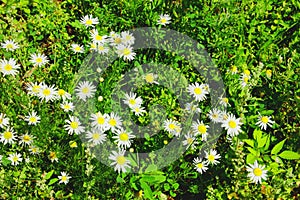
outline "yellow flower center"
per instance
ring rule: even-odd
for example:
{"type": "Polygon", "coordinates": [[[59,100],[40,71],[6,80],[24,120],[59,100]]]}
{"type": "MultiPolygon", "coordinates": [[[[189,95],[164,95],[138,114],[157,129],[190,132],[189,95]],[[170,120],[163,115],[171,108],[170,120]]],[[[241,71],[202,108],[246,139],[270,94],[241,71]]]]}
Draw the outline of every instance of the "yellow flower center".
{"type": "Polygon", "coordinates": [[[192,144],[193,143],[193,139],[192,138],[188,138],[187,141],[188,144],[192,144]]]}
{"type": "Polygon", "coordinates": [[[197,166],[197,168],[201,168],[199,169],[203,168],[203,164],[202,163],[198,163],[197,166]]]}
{"type": "Polygon", "coordinates": [[[80,46],[78,46],[73,49],[76,51],[81,51],[81,50],[80,46]]]}
{"type": "Polygon", "coordinates": [[[222,98],[223,102],[227,104],[228,102],[228,98],[222,98]]]}
{"type": "Polygon", "coordinates": [[[154,77],[153,74],[147,74],[145,77],[146,82],[151,83],[155,82],[154,81],[154,77]]]}
{"type": "Polygon", "coordinates": [[[214,114],[213,113],[212,118],[217,119],[219,116],[216,114],[214,114]]]}
{"type": "Polygon", "coordinates": [[[250,71],[248,70],[244,70],[244,74],[248,76],[250,75],[250,71]]]}
{"type": "Polygon", "coordinates": [[[7,131],[5,132],[4,133],[4,138],[7,140],[11,139],[13,136],[12,132],[7,131]]]}
{"type": "Polygon", "coordinates": [[[73,129],[77,129],[78,127],[78,122],[71,122],[70,127],[73,129]]]}
{"type": "Polygon", "coordinates": [[[68,110],[69,109],[72,107],[68,104],[67,104],[63,106],[65,107],[64,108],[68,110]]]}
{"type": "Polygon", "coordinates": [[[262,170],[259,168],[255,168],[253,171],[254,175],[257,176],[261,176],[262,174],[262,170]]]}
{"type": "Polygon", "coordinates": [[[135,113],[136,111],[137,113],[141,110],[140,109],[139,107],[135,107],[134,111],[135,109],[135,113]]]}
{"type": "Polygon", "coordinates": [[[237,67],[235,66],[233,66],[229,69],[233,72],[237,72],[237,67]]]}
{"type": "Polygon", "coordinates": [[[43,92],[44,96],[49,96],[51,93],[50,89],[44,89],[43,92]]]}
{"type": "Polygon", "coordinates": [[[30,136],[26,135],[23,137],[23,140],[26,142],[30,142],[31,140],[30,136]]]}
{"type": "Polygon", "coordinates": [[[19,158],[16,156],[14,156],[13,159],[14,162],[17,162],[19,158]]]}
{"type": "Polygon", "coordinates": [[[174,130],[176,127],[176,125],[174,124],[169,124],[169,128],[172,130],[174,130]]]}
{"type": "Polygon", "coordinates": [[[232,120],[231,119],[228,123],[229,127],[232,128],[236,128],[237,126],[236,122],[232,120]]]}
{"type": "Polygon", "coordinates": [[[202,94],[202,92],[201,88],[195,88],[194,91],[195,94],[198,95],[202,94]]]}
{"type": "Polygon", "coordinates": [[[65,91],[63,89],[59,89],[58,91],[58,95],[62,96],[65,95],[65,91]]]}
{"type": "Polygon", "coordinates": [[[119,37],[115,38],[114,40],[116,44],[120,44],[121,42],[121,38],[117,38],[119,37]]]}
{"type": "Polygon", "coordinates": [[[119,137],[121,141],[128,141],[129,137],[127,133],[123,132],[125,133],[121,133],[119,137]]]}
{"type": "Polygon", "coordinates": [[[267,76],[270,77],[272,76],[272,70],[267,70],[266,73],[267,76]]]}
{"type": "Polygon", "coordinates": [[[13,65],[7,64],[4,66],[4,70],[7,71],[11,71],[13,67],[11,66],[13,65]]]}
{"type": "Polygon", "coordinates": [[[105,118],[103,117],[98,117],[97,120],[98,124],[102,125],[103,124],[105,123],[105,118]]]}
{"type": "Polygon", "coordinates": [[[50,159],[55,159],[56,157],[56,153],[54,152],[50,152],[50,159]]]}
{"type": "Polygon", "coordinates": [[[97,48],[101,51],[103,51],[104,50],[104,46],[101,45],[97,48]]]}
{"type": "Polygon", "coordinates": [[[198,130],[201,134],[205,134],[207,129],[205,125],[201,124],[198,126],[198,130]]]}
{"type": "Polygon", "coordinates": [[[32,124],[33,123],[37,122],[37,121],[36,117],[30,117],[29,120],[32,124]]]}
{"type": "Polygon", "coordinates": [[[82,89],[82,93],[86,94],[89,93],[89,88],[87,87],[85,87],[82,89]]]}
{"type": "Polygon", "coordinates": [[[8,49],[13,49],[14,45],[13,47],[13,44],[7,44],[6,47],[8,49]]]}
{"type": "Polygon", "coordinates": [[[130,35],[126,35],[126,39],[125,37],[126,40],[131,40],[131,36],[130,35]]]}
{"type": "Polygon", "coordinates": [[[269,120],[268,117],[264,116],[261,118],[261,120],[264,124],[268,123],[269,120]]]}
{"type": "Polygon", "coordinates": [[[162,24],[164,24],[168,21],[164,18],[163,18],[160,20],[162,24]]]}
{"type": "Polygon", "coordinates": [[[43,59],[42,61],[42,58],[38,57],[37,59],[36,57],[36,63],[42,63],[43,59]]]}
{"type": "Polygon", "coordinates": [[[130,99],[129,102],[129,104],[133,105],[137,104],[136,103],[135,99],[130,99]]]}
{"type": "Polygon", "coordinates": [[[126,47],[123,51],[123,54],[126,56],[130,55],[131,51],[127,48],[126,47]]]}
{"type": "Polygon", "coordinates": [[[249,79],[248,77],[244,77],[244,79],[243,79],[245,83],[248,83],[249,79]]]}
{"type": "Polygon", "coordinates": [[[102,40],[102,36],[98,35],[96,35],[95,40],[100,41],[102,40]]]}
{"type": "Polygon", "coordinates": [[[3,120],[4,119],[0,118],[0,124],[2,124],[3,120]]]}
{"type": "Polygon", "coordinates": [[[92,136],[94,140],[98,140],[100,138],[100,134],[98,133],[94,133],[92,136]]]}
{"type": "Polygon", "coordinates": [[[215,160],[215,156],[211,155],[208,155],[208,160],[211,162],[215,160]]]}
{"type": "Polygon", "coordinates": [[[40,89],[40,86],[38,85],[34,85],[32,89],[32,90],[34,93],[38,93],[40,89]]]}
{"type": "Polygon", "coordinates": [[[67,177],[65,176],[63,176],[62,175],[61,180],[65,182],[66,180],[67,182],[67,177]]]}
{"type": "Polygon", "coordinates": [[[114,127],[115,125],[116,127],[117,121],[114,119],[110,119],[109,122],[110,125],[114,127]]]}
{"type": "Polygon", "coordinates": [[[122,165],[124,165],[126,161],[125,157],[123,156],[118,156],[116,160],[117,164],[122,165]]]}
{"type": "Polygon", "coordinates": [[[90,19],[86,20],[86,22],[87,25],[92,25],[93,23],[94,22],[90,19]]]}
{"type": "Polygon", "coordinates": [[[96,48],[96,44],[92,43],[91,46],[92,49],[95,49],[96,48]]]}

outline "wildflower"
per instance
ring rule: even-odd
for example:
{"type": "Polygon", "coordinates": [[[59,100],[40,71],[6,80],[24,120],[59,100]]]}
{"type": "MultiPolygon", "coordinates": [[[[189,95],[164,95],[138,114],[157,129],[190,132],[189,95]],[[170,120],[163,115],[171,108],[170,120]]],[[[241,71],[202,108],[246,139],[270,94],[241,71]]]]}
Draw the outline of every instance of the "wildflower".
{"type": "Polygon", "coordinates": [[[98,18],[96,16],[94,19],[92,15],[85,15],[87,16],[83,16],[80,21],[81,23],[87,27],[94,27],[95,24],[96,26],[99,22],[98,18]]]}
{"type": "Polygon", "coordinates": [[[72,49],[74,52],[75,53],[83,53],[84,51],[84,49],[82,45],[76,44],[71,44],[72,49]]]}
{"type": "Polygon", "coordinates": [[[138,95],[135,93],[130,92],[128,95],[126,92],[125,96],[125,100],[123,100],[125,104],[126,104],[130,107],[132,108],[136,106],[140,106],[141,105],[143,101],[141,97],[137,96],[139,97],[135,97],[138,95]]]}
{"type": "Polygon", "coordinates": [[[106,142],[106,135],[103,130],[98,128],[96,128],[92,129],[93,130],[87,132],[86,138],[90,140],[88,141],[92,143],[95,145],[102,144],[105,140],[106,142]]]}
{"type": "Polygon", "coordinates": [[[61,172],[61,176],[58,176],[59,180],[60,179],[59,183],[61,184],[62,183],[67,184],[68,183],[70,178],[73,178],[70,176],[65,172],[61,172]]]}
{"type": "Polygon", "coordinates": [[[260,180],[266,180],[267,178],[267,172],[269,171],[265,170],[264,171],[265,166],[261,165],[258,164],[256,160],[252,166],[252,164],[248,164],[250,165],[246,167],[247,171],[249,172],[248,176],[252,182],[254,182],[256,185],[259,181],[259,183],[263,182],[260,180]]]}
{"type": "Polygon", "coordinates": [[[66,130],[67,130],[69,135],[72,135],[74,133],[78,135],[84,131],[84,127],[80,125],[82,124],[81,123],[77,117],[73,116],[69,116],[70,119],[69,120],[65,120],[65,122],[68,124],[64,125],[64,126],[66,130]]]}
{"type": "Polygon", "coordinates": [[[15,42],[13,41],[15,40],[7,40],[3,43],[1,43],[1,47],[7,50],[8,51],[13,51],[19,48],[19,45],[15,42]]]}
{"type": "Polygon", "coordinates": [[[125,60],[129,60],[129,61],[133,60],[136,54],[137,53],[133,52],[133,48],[129,46],[125,46],[121,44],[122,45],[117,46],[117,52],[119,57],[124,59],[125,60]]]}
{"type": "Polygon", "coordinates": [[[81,81],[77,87],[76,87],[75,91],[77,92],[76,94],[81,100],[86,101],[86,99],[92,97],[94,94],[96,90],[96,88],[91,82],[87,81],[82,81],[82,83],[81,81]]]}
{"type": "Polygon", "coordinates": [[[188,149],[190,147],[193,149],[197,148],[196,147],[195,145],[199,143],[196,141],[196,137],[191,134],[186,134],[185,136],[184,134],[185,140],[183,141],[183,145],[188,147],[185,147],[188,149]]]}
{"type": "Polygon", "coordinates": [[[104,45],[106,44],[97,44],[96,51],[97,52],[101,55],[107,54],[109,52],[109,48],[104,45]]]}
{"type": "Polygon", "coordinates": [[[91,37],[94,43],[99,44],[103,44],[107,41],[107,37],[106,35],[100,36],[97,29],[93,29],[91,32],[91,37]]]}
{"type": "Polygon", "coordinates": [[[204,84],[199,85],[199,83],[195,82],[197,83],[191,84],[188,86],[188,91],[196,100],[197,101],[202,101],[206,99],[206,94],[208,94],[208,91],[204,88],[204,84]]]}
{"type": "Polygon", "coordinates": [[[49,158],[51,161],[52,162],[56,161],[57,163],[58,161],[58,160],[56,152],[50,152],[49,157],[49,158]]]}
{"type": "Polygon", "coordinates": [[[122,121],[120,117],[116,114],[112,112],[111,114],[110,112],[110,115],[108,119],[108,126],[113,132],[117,129],[120,129],[122,124],[122,121]]]}
{"type": "Polygon", "coordinates": [[[259,115],[261,114],[259,112],[258,123],[257,121],[256,125],[259,125],[262,130],[266,130],[267,129],[267,125],[268,126],[272,127],[272,124],[275,123],[275,122],[271,120],[271,117],[259,115]]]}
{"type": "Polygon", "coordinates": [[[219,103],[223,106],[225,107],[230,106],[228,98],[224,97],[219,97],[220,102],[219,103]]]}
{"type": "Polygon", "coordinates": [[[221,116],[221,111],[217,109],[213,108],[213,109],[209,111],[208,115],[211,121],[215,123],[220,122],[222,121],[221,116]]]}
{"type": "Polygon", "coordinates": [[[92,125],[95,128],[100,129],[104,131],[108,130],[109,128],[108,122],[109,116],[108,114],[102,114],[101,112],[97,112],[97,113],[91,115],[92,125]]]}
{"type": "Polygon", "coordinates": [[[267,78],[271,79],[272,74],[272,70],[268,69],[267,71],[266,69],[266,74],[267,78]]]}
{"type": "Polygon", "coordinates": [[[37,114],[35,111],[31,111],[33,112],[29,113],[29,115],[25,117],[25,121],[27,121],[29,125],[37,125],[35,124],[40,123],[40,119],[41,119],[37,114]]]}
{"type": "Polygon", "coordinates": [[[129,31],[123,31],[125,32],[121,32],[121,36],[123,44],[126,45],[133,45],[135,40],[134,35],[133,37],[132,33],[127,32],[129,31]]]}
{"type": "Polygon", "coordinates": [[[238,71],[236,66],[234,65],[230,67],[230,70],[232,74],[236,74],[238,71]]]}
{"type": "Polygon", "coordinates": [[[33,141],[34,137],[28,134],[25,134],[21,136],[20,135],[20,139],[19,144],[23,144],[30,145],[33,141]]]}
{"type": "Polygon", "coordinates": [[[30,153],[33,154],[38,154],[40,151],[38,147],[34,146],[30,146],[29,149],[30,153]]]}
{"type": "Polygon", "coordinates": [[[222,157],[218,154],[217,155],[217,151],[212,149],[208,152],[205,151],[205,155],[206,155],[205,157],[210,164],[215,165],[219,163],[220,162],[216,159],[218,159],[222,157]]]}
{"type": "Polygon", "coordinates": [[[147,73],[144,77],[145,81],[150,84],[160,84],[156,81],[154,80],[157,79],[158,76],[155,74],[151,73],[147,73]]]}
{"type": "Polygon", "coordinates": [[[145,108],[140,106],[141,105],[135,105],[137,106],[133,106],[132,109],[132,110],[136,116],[140,116],[144,114],[145,112],[146,114],[146,112],[145,108]]]}
{"type": "Polygon", "coordinates": [[[202,141],[206,141],[207,139],[207,134],[208,136],[207,130],[209,127],[209,126],[204,124],[202,120],[200,123],[198,119],[197,122],[193,122],[192,124],[192,128],[193,132],[197,135],[200,134],[202,138],[202,141]]]}
{"type": "Polygon", "coordinates": [[[73,111],[74,110],[74,106],[72,102],[64,102],[60,104],[60,107],[66,112],[73,111]]]}
{"type": "Polygon", "coordinates": [[[180,128],[180,123],[171,119],[167,119],[164,123],[164,130],[168,132],[173,135],[178,136],[180,135],[181,127],[180,128]]]}
{"type": "Polygon", "coordinates": [[[18,165],[20,161],[21,163],[23,159],[22,160],[21,154],[17,153],[11,153],[13,154],[9,154],[8,161],[9,159],[12,163],[10,164],[14,165],[18,165]]]}
{"type": "Polygon", "coordinates": [[[164,26],[171,23],[171,17],[167,14],[163,14],[165,15],[160,15],[159,18],[160,19],[156,22],[159,24],[164,26]]]}
{"type": "Polygon", "coordinates": [[[30,61],[31,63],[40,67],[48,63],[49,61],[47,57],[48,56],[46,56],[43,54],[37,53],[39,54],[33,54],[31,55],[31,59],[30,61]]]}
{"type": "Polygon", "coordinates": [[[109,38],[110,44],[110,45],[114,46],[118,46],[121,45],[123,40],[122,39],[120,35],[116,33],[115,34],[114,32],[110,34],[110,40],[109,38]]]}
{"type": "Polygon", "coordinates": [[[0,128],[3,128],[8,126],[9,124],[9,118],[6,117],[6,114],[2,113],[0,113],[0,128]]]}
{"type": "Polygon", "coordinates": [[[50,102],[54,101],[58,99],[57,89],[55,85],[49,86],[44,83],[42,83],[39,92],[38,96],[41,100],[45,100],[46,102],[50,101],[50,102]]]}
{"type": "Polygon", "coordinates": [[[71,95],[69,93],[62,89],[59,89],[57,92],[58,96],[62,98],[63,100],[64,101],[68,99],[69,101],[71,99],[71,95]]]}
{"type": "Polygon", "coordinates": [[[4,76],[6,75],[10,75],[14,76],[18,73],[17,69],[21,68],[20,67],[13,58],[11,58],[8,60],[4,59],[0,61],[0,72],[2,72],[4,76]]]}
{"type": "Polygon", "coordinates": [[[202,174],[204,172],[209,168],[207,167],[208,165],[207,161],[202,161],[202,159],[197,157],[198,158],[194,158],[193,163],[195,167],[195,168],[197,171],[198,172],[202,174]]]}
{"type": "Polygon", "coordinates": [[[0,142],[4,143],[4,145],[7,144],[13,144],[15,142],[16,138],[15,134],[16,134],[13,129],[14,128],[8,128],[1,134],[0,138],[0,142]]]}
{"type": "Polygon", "coordinates": [[[29,95],[38,96],[38,95],[40,92],[40,91],[42,84],[39,84],[35,82],[34,83],[30,82],[32,83],[28,83],[26,84],[26,88],[27,90],[29,95]]]}
{"type": "Polygon", "coordinates": [[[129,132],[123,129],[123,128],[116,130],[116,135],[112,137],[118,142],[118,147],[125,148],[127,147],[128,149],[131,145],[131,139],[136,137],[130,133],[132,132],[129,132]]]}
{"type": "Polygon", "coordinates": [[[113,151],[109,157],[110,160],[112,160],[111,166],[115,166],[114,169],[116,172],[117,170],[119,174],[121,172],[125,172],[128,170],[125,168],[130,168],[130,161],[124,156],[125,154],[125,150],[119,150],[119,152],[113,151]]]}
{"type": "Polygon", "coordinates": [[[245,86],[249,85],[249,80],[251,76],[249,74],[249,76],[244,74],[244,76],[243,74],[240,78],[241,82],[241,86],[243,87],[247,87],[245,86]]]}
{"type": "Polygon", "coordinates": [[[241,132],[242,131],[240,125],[243,124],[239,121],[242,119],[238,118],[236,120],[236,118],[233,114],[229,114],[227,120],[223,121],[222,125],[221,126],[225,128],[227,130],[227,134],[233,137],[234,136],[238,135],[240,131],[241,132]]]}

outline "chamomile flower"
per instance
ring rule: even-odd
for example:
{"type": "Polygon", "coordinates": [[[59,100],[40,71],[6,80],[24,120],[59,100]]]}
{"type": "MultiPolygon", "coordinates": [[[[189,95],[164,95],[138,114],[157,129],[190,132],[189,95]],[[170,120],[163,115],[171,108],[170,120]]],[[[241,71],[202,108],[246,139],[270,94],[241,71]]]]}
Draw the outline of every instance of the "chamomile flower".
{"type": "Polygon", "coordinates": [[[34,137],[32,135],[26,134],[24,134],[18,138],[21,140],[19,142],[20,146],[21,144],[30,145],[33,141],[34,137]]]}
{"type": "Polygon", "coordinates": [[[94,19],[92,15],[85,15],[87,16],[83,16],[80,21],[81,23],[82,24],[86,26],[87,27],[94,27],[95,24],[96,26],[99,22],[98,18],[96,16],[94,19]]]}
{"type": "Polygon", "coordinates": [[[188,92],[194,97],[196,101],[202,101],[206,99],[206,95],[208,94],[208,91],[205,89],[204,84],[199,85],[199,83],[195,82],[197,83],[191,84],[188,86],[188,92]]]}
{"type": "Polygon", "coordinates": [[[120,58],[123,58],[123,60],[129,60],[129,61],[133,60],[136,54],[133,50],[134,49],[130,46],[126,46],[121,44],[122,45],[117,46],[117,53],[120,58]]]}
{"type": "Polygon", "coordinates": [[[110,34],[110,40],[109,38],[110,44],[110,45],[114,46],[118,46],[122,44],[123,40],[119,34],[115,33],[114,34],[110,34]]]}
{"type": "Polygon", "coordinates": [[[123,31],[125,32],[121,32],[121,35],[122,41],[124,45],[133,45],[135,40],[135,39],[132,33],[127,32],[129,31],[123,31]]]}
{"type": "Polygon", "coordinates": [[[256,125],[259,125],[262,130],[266,130],[267,128],[267,126],[272,127],[272,124],[275,123],[275,122],[271,120],[271,117],[267,116],[262,116],[259,112],[258,123],[257,121],[256,125]]]}
{"type": "Polygon", "coordinates": [[[75,106],[74,106],[72,102],[64,102],[60,104],[60,107],[66,112],[73,111],[75,106]]]}
{"type": "Polygon", "coordinates": [[[112,112],[112,114],[111,112],[108,118],[108,126],[112,131],[113,133],[116,129],[120,129],[122,125],[122,121],[120,117],[116,114],[112,112]]]}
{"type": "Polygon", "coordinates": [[[52,152],[52,150],[49,155],[49,158],[51,162],[55,162],[54,161],[58,162],[58,160],[56,152],[52,152]]]}
{"type": "Polygon", "coordinates": [[[40,150],[38,147],[34,146],[30,146],[29,149],[30,153],[33,154],[37,154],[41,151],[40,150]]]}
{"type": "Polygon", "coordinates": [[[157,74],[152,73],[147,73],[144,77],[144,81],[145,79],[146,83],[153,84],[160,84],[155,80],[158,78],[157,74]]]}
{"type": "Polygon", "coordinates": [[[96,52],[97,52],[101,55],[107,54],[109,52],[109,48],[105,45],[107,44],[97,44],[96,52]]]}
{"type": "Polygon", "coordinates": [[[18,70],[20,67],[13,58],[11,58],[8,60],[4,59],[0,61],[0,72],[2,72],[4,76],[9,75],[15,76],[18,72],[18,70]]]}
{"type": "Polygon", "coordinates": [[[79,134],[83,132],[84,131],[84,127],[80,125],[82,124],[81,123],[77,117],[73,116],[69,116],[70,119],[69,120],[65,120],[65,122],[68,124],[64,125],[64,126],[66,130],[67,130],[69,135],[72,135],[74,133],[78,135],[79,134]]]}
{"type": "Polygon", "coordinates": [[[185,110],[189,112],[200,113],[201,113],[201,109],[196,105],[192,103],[186,103],[185,106],[185,110]]]}
{"type": "Polygon", "coordinates": [[[256,160],[252,166],[252,164],[248,164],[250,165],[246,167],[247,171],[249,172],[248,176],[252,182],[256,183],[254,184],[261,183],[263,178],[264,181],[265,180],[267,179],[267,172],[269,171],[265,170],[264,171],[265,166],[261,165],[258,164],[256,160]]]}
{"type": "Polygon", "coordinates": [[[221,116],[221,111],[215,108],[213,108],[213,109],[209,111],[208,116],[213,123],[217,123],[222,121],[221,116]]]}
{"type": "Polygon", "coordinates": [[[130,133],[132,132],[127,131],[122,128],[121,128],[117,130],[116,129],[116,134],[117,135],[113,136],[114,140],[115,138],[118,144],[118,147],[125,148],[127,147],[128,149],[131,145],[131,139],[136,137],[130,133]]]}
{"type": "Polygon", "coordinates": [[[197,170],[196,171],[202,174],[204,172],[209,168],[207,167],[208,165],[207,161],[202,161],[202,158],[197,158],[199,157],[195,158],[194,157],[193,163],[195,167],[193,168],[197,170]]]}
{"type": "Polygon", "coordinates": [[[104,132],[104,130],[97,128],[96,128],[92,129],[93,130],[87,132],[86,138],[87,138],[89,142],[93,143],[95,145],[101,144],[105,141],[107,136],[104,132]]]}
{"type": "Polygon", "coordinates": [[[61,172],[61,176],[58,176],[59,180],[60,178],[59,184],[63,183],[66,184],[68,183],[70,178],[73,178],[70,176],[65,172],[61,172]]]}
{"type": "Polygon", "coordinates": [[[39,54],[41,53],[35,54],[35,53],[31,55],[31,57],[30,61],[32,64],[40,67],[48,63],[49,61],[47,57],[48,56],[43,55],[45,54],[39,54]]]}
{"type": "Polygon", "coordinates": [[[224,97],[219,97],[219,101],[220,105],[224,106],[225,107],[230,106],[228,98],[224,97]]]}
{"type": "Polygon", "coordinates": [[[240,118],[236,118],[233,114],[228,114],[228,116],[227,120],[224,120],[221,126],[225,128],[227,130],[227,134],[233,137],[234,136],[238,135],[242,130],[241,131],[241,126],[239,125],[243,124],[239,121],[241,120],[240,118]]]}
{"type": "Polygon", "coordinates": [[[205,151],[205,157],[210,164],[215,165],[219,163],[220,162],[216,159],[222,158],[221,157],[218,153],[217,155],[217,151],[212,149],[208,152],[205,151]]]}
{"type": "Polygon", "coordinates": [[[35,124],[40,123],[40,119],[41,119],[37,114],[35,111],[32,111],[27,117],[26,115],[24,120],[28,122],[29,125],[37,125],[35,124]]]}
{"type": "Polygon", "coordinates": [[[16,138],[15,134],[16,136],[16,134],[13,129],[14,128],[8,128],[1,134],[0,138],[0,142],[4,143],[4,145],[9,144],[13,144],[15,142],[16,138]]]}
{"type": "Polygon", "coordinates": [[[202,120],[201,123],[198,119],[197,122],[193,122],[192,125],[192,129],[195,135],[201,135],[202,139],[202,141],[206,141],[207,140],[207,136],[208,134],[207,130],[209,127],[209,126],[204,124],[202,120]]]}
{"type": "Polygon", "coordinates": [[[84,51],[84,49],[82,45],[76,44],[71,44],[72,49],[74,52],[75,53],[83,53],[84,51]]]}
{"type": "Polygon", "coordinates": [[[249,76],[249,78],[251,73],[250,70],[247,69],[243,71],[243,75],[245,76],[249,76]]]}
{"type": "Polygon", "coordinates": [[[11,153],[13,154],[9,154],[8,160],[10,160],[12,165],[17,165],[20,163],[18,162],[22,162],[23,159],[22,158],[21,154],[17,153],[11,153]]]}
{"type": "Polygon", "coordinates": [[[109,115],[107,114],[102,114],[101,112],[97,112],[97,113],[91,115],[92,125],[94,127],[102,130],[105,131],[109,129],[108,121],[109,119],[109,115]]]}
{"type": "Polygon", "coordinates": [[[29,95],[38,96],[39,92],[40,94],[41,85],[43,85],[35,82],[30,82],[32,83],[27,83],[26,86],[26,90],[27,90],[29,95]]]}
{"type": "Polygon", "coordinates": [[[7,40],[3,43],[1,43],[1,47],[7,50],[8,51],[13,51],[19,48],[19,45],[15,42],[13,41],[15,40],[7,40]]]}
{"type": "Polygon", "coordinates": [[[196,146],[194,146],[198,144],[197,140],[196,142],[196,137],[194,135],[187,133],[189,134],[184,135],[185,139],[183,142],[183,145],[187,147],[186,148],[187,150],[190,146],[192,149],[195,149],[196,146]]]}
{"type": "Polygon", "coordinates": [[[90,45],[90,50],[92,50],[96,51],[97,49],[97,44],[95,42],[91,42],[90,45]]]}
{"type": "Polygon", "coordinates": [[[9,118],[6,117],[6,114],[2,113],[0,113],[0,128],[3,128],[8,126],[9,124],[9,118]]]}
{"type": "Polygon", "coordinates": [[[125,104],[126,104],[131,108],[136,107],[134,106],[139,106],[141,105],[143,101],[141,97],[138,96],[138,98],[136,93],[129,92],[129,94],[126,93],[125,95],[125,99],[123,100],[125,104]]]}
{"type": "Polygon", "coordinates": [[[38,96],[41,100],[45,100],[47,103],[48,101],[52,102],[58,99],[57,89],[55,85],[53,85],[49,86],[44,83],[42,83],[41,86],[38,96]]]}
{"type": "Polygon", "coordinates": [[[225,111],[220,111],[220,122],[223,122],[227,120],[229,116],[229,114],[225,111]]]}
{"type": "Polygon", "coordinates": [[[66,99],[70,100],[71,98],[71,94],[67,92],[63,89],[59,89],[57,92],[58,96],[61,98],[62,98],[63,101],[68,100],[66,99]]]}
{"type": "Polygon", "coordinates": [[[248,85],[249,85],[250,74],[249,76],[244,74],[243,75],[242,74],[240,78],[241,84],[241,85],[243,88],[247,86],[248,85]]]}
{"type": "Polygon", "coordinates": [[[160,15],[158,20],[157,23],[164,26],[171,23],[171,17],[167,14],[163,14],[165,15],[160,15]]]}
{"type": "Polygon", "coordinates": [[[119,150],[119,152],[113,151],[112,152],[110,156],[109,157],[110,160],[112,160],[111,166],[115,166],[114,169],[116,172],[117,170],[119,174],[121,172],[125,172],[128,170],[125,168],[130,168],[130,161],[124,156],[125,154],[125,150],[119,150]]]}
{"type": "Polygon", "coordinates": [[[91,37],[94,43],[99,44],[105,44],[103,43],[107,42],[107,36],[105,35],[101,36],[101,34],[100,36],[97,29],[93,29],[90,33],[91,33],[91,37]]]}
{"type": "Polygon", "coordinates": [[[137,106],[133,106],[131,109],[134,113],[136,116],[140,116],[144,114],[145,112],[146,114],[146,112],[145,108],[140,106],[141,105],[136,105],[137,106]]]}
{"type": "Polygon", "coordinates": [[[230,72],[233,74],[237,74],[238,72],[238,70],[236,66],[234,65],[230,67],[230,72]]]}
{"type": "Polygon", "coordinates": [[[171,119],[167,119],[166,121],[165,119],[164,126],[164,130],[168,132],[173,135],[178,136],[180,135],[181,127],[180,128],[180,123],[176,121],[171,119]]]}
{"type": "Polygon", "coordinates": [[[91,82],[87,81],[81,81],[75,89],[76,93],[77,92],[76,94],[81,100],[86,101],[87,98],[93,97],[95,92],[96,92],[96,88],[91,82]]]}

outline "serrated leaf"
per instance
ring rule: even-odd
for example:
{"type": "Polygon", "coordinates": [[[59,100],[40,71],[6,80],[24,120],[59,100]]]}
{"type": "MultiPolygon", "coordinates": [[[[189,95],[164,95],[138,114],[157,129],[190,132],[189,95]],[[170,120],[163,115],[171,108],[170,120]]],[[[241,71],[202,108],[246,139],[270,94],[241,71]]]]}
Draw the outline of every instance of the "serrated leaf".
{"type": "Polygon", "coordinates": [[[285,138],[284,140],[276,144],[271,151],[271,154],[275,154],[279,153],[279,152],[282,148],[286,140],[285,138]]]}
{"type": "Polygon", "coordinates": [[[293,160],[300,159],[300,155],[298,153],[291,151],[284,151],[278,155],[280,157],[284,159],[288,159],[293,160]]]}

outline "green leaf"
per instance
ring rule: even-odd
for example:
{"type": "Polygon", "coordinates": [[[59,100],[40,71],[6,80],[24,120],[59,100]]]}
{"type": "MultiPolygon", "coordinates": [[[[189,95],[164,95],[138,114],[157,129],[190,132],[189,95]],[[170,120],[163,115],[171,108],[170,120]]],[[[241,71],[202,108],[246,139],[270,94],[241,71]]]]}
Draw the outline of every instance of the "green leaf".
{"type": "Polygon", "coordinates": [[[263,136],[265,137],[261,137],[258,141],[258,148],[259,148],[263,147],[266,143],[267,139],[267,136],[263,136]]]}
{"type": "Polygon", "coordinates": [[[255,131],[254,129],[253,136],[256,141],[257,141],[261,139],[262,135],[262,131],[258,129],[256,129],[255,131]]]}
{"type": "Polygon", "coordinates": [[[246,163],[249,164],[253,164],[256,159],[256,156],[252,154],[248,154],[246,158],[246,163]]]}
{"type": "Polygon", "coordinates": [[[248,151],[254,155],[258,155],[259,152],[258,152],[252,148],[251,147],[247,147],[248,151]]]}
{"type": "Polygon", "coordinates": [[[58,178],[55,178],[51,179],[48,185],[51,185],[58,181],[58,178]]]}
{"type": "Polygon", "coordinates": [[[273,148],[271,152],[271,154],[275,154],[279,153],[279,152],[282,148],[286,140],[285,138],[284,140],[276,144],[273,148]]]}
{"type": "Polygon", "coordinates": [[[248,139],[244,139],[243,141],[252,147],[254,147],[254,140],[248,139]]]}
{"type": "Polygon", "coordinates": [[[146,168],[145,172],[147,173],[148,172],[156,171],[157,170],[157,166],[153,164],[151,164],[146,168]]]}
{"type": "Polygon", "coordinates": [[[124,179],[119,176],[118,176],[116,180],[118,184],[119,183],[124,183],[125,182],[124,179]]]}
{"type": "Polygon", "coordinates": [[[291,151],[284,151],[278,155],[280,157],[284,159],[288,159],[293,160],[300,159],[300,155],[298,153],[291,151]]]}
{"type": "Polygon", "coordinates": [[[148,199],[152,199],[153,195],[152,196],[152,191],[149,185],[145,182],[140,180],[141,188],[142,188],[144,192],[144,196],[147,200],[148,197],[148,199]]]}
{"type": "Polygon", "coordinates": [[[53,169],[52,171],[48,172],[45,177],[46,180],[50,179],[54,171],[53,169]]]}

